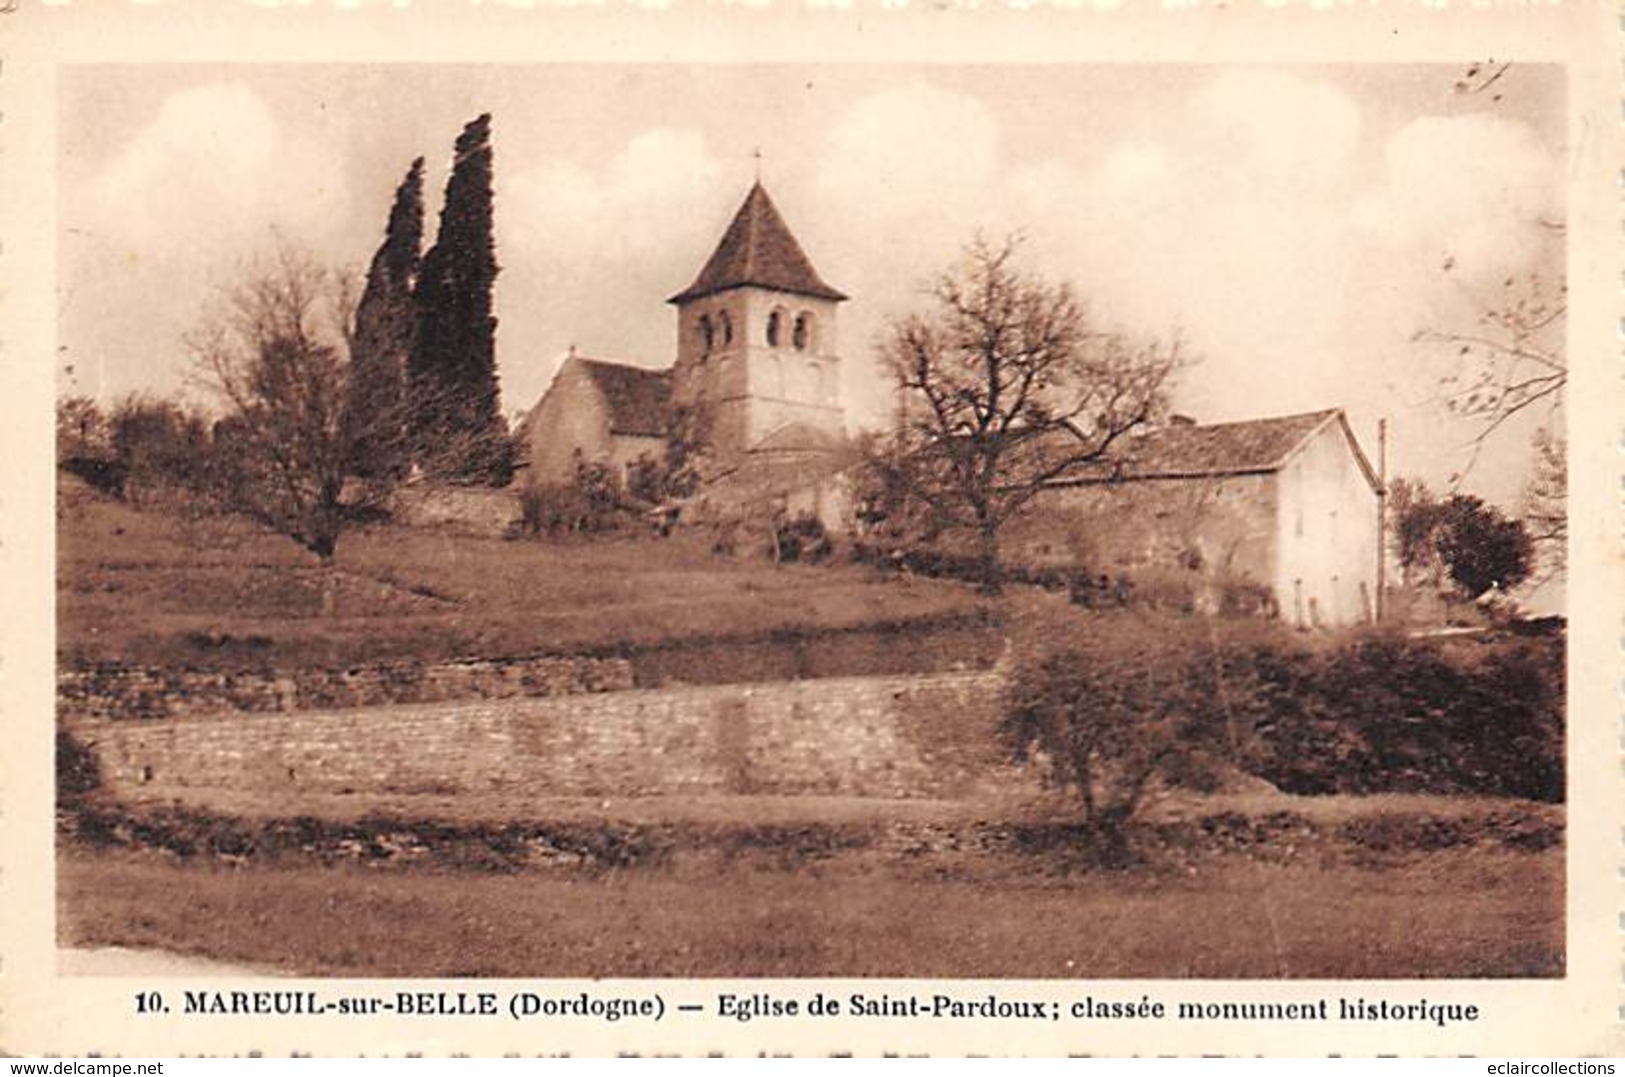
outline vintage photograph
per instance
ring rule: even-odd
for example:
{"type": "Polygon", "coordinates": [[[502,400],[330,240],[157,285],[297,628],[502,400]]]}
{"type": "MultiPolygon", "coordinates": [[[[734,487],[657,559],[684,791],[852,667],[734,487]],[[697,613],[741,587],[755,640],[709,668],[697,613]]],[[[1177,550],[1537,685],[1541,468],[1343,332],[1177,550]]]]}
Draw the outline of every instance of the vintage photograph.
{"type": "Polygon", "coordinates": [[[64,975],[550,978],[845,978],[1023,980],[1547,980],[1566,973],[1569,116],[1564,66],[1463,56],[1429,63],[82,63],[56,72],[55,900],[64,975]]]}

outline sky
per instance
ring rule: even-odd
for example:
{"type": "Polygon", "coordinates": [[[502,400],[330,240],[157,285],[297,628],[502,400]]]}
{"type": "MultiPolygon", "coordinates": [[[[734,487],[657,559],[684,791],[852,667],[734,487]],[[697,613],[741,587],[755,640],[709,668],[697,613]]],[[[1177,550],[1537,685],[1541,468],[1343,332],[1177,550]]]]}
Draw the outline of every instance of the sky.
{"type": "MultiPolygon", "coordinates": [[[[1176,388],[1177,409],[1207,422],[1342,406],[1370,456],[1379,417],[1390,422],[1390,472],[1444,484],[1463,473],[1474,428],[1442,409],[1440,380],[1452,365],[1449,352],[1416,343],[1417,331],[1468,331],[1513,281],[1561,277],[1566,144],[1563,70],[1552,65],[1512,67],[1489,94],[1456,93],[1462,65],[1268,67],[1136,65],[83,65],[62,71],[59,121],[59,388],[111,400],[134,391],[181,393],[189,363],[181,340],[248,264],[283,237],[333,265],[364,269],[380,240],[393,191],[414,156],[426,157],[431,241],[454,139],[467,119],[493,113],[499,379],[507,413],[531,407],[573,345],[582,353],[663,368],[675,357],[675,312],[664,300],[690,283],[759,172],[822,277],[846,293],[838,335],[850,425],[878,424],[893,400],[872,359],[888,320],[922,308],[924,288],[974,235],[1019,235],[1031,270],[1073,284],[1099,326],[1142,337],[1179,338],[1198,359],[1176,388]]],[[[1514,509],[1524,482],[1533,420],[1505,428],[1460,481],[1467,489],[1514,509]]]]}

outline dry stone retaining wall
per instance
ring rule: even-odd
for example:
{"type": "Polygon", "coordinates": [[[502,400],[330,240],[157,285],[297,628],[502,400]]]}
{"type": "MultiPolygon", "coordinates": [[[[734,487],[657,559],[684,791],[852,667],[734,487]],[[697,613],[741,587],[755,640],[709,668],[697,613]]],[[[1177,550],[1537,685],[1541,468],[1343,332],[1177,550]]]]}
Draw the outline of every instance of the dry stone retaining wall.
{"type": "Polygon", "coordinates": [[[896,797],[965,795],[999,768],[994,732],[1001,681],[995,673],[976,672],[625,691],[550,699],[520,698],[453,704],[183,718],[160,722],[83,721],[74,730],[97,755],[104,779],[116,792],[185,795],[186,788],[225,788],[266,793],[451,794],[501,790],[548,796],[630,796],[664,794],[825,794],[896,797]]]}

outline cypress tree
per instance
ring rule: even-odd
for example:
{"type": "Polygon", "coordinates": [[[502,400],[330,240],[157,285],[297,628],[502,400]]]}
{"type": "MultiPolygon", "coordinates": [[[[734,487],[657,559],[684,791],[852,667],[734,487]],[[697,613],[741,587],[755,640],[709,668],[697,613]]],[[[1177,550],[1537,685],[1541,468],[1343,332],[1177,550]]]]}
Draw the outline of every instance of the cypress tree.
{"type": "Polygon", "coordinates": [[[365,287],[356,310],[347,413],[352,432],[352,471],[366,478],[400,478],[408,464],[406,376],[416,337],[418,316],[413,293],[420,267],[423,224],[423,159],[415,159],[395,193],[384,238],[369,267],[365,287]]]}
{"type": "Polygon", "coordinates": [[[501,485],[512,476],[512,448],[501,413],[494,350],[496,320],[492,312],[492,290],[498,267],[494,252],[490,114],[484,114],[467,124],[457,140],[435,244],[424,257],[417,287],[418,329],[411,374],[418,415],[416,424],[420,459],[451,454],[444,470],[450,478],[501,485]]]}

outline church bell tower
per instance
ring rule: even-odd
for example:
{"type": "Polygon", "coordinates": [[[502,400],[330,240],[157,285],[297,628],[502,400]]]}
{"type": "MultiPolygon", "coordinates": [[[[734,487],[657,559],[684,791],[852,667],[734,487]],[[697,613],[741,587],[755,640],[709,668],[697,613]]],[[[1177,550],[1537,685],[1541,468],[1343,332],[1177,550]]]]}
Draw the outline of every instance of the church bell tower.
{"type": "Polygon", "coordinates": [[[836,307],[848,297],[822,281],[759,180],[752,188],[694,283],[668,300],[677,307],[679,340],[673,378],[674,402],[705,411],[714,452],[723,458],[752,451],[769,439],[800,426],[803,434],[838,440],[845,436],[840,364],[836,348],[836,307]]]}

